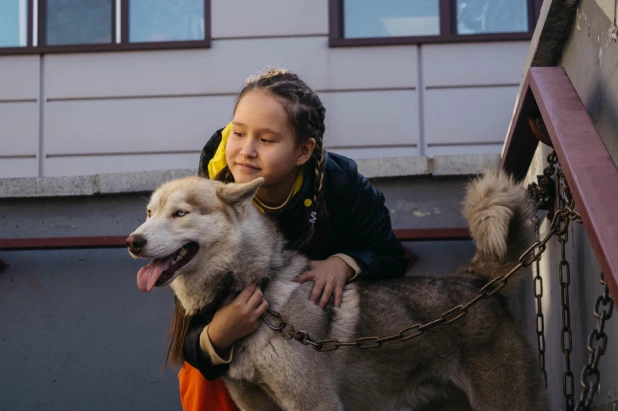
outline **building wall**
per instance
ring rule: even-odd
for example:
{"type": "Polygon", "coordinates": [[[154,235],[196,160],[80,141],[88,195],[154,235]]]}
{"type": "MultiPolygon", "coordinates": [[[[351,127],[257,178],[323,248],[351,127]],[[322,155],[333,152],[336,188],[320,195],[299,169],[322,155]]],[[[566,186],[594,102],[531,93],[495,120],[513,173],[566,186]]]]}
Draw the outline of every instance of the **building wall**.
{"type": "MultiPolygon", "coordinates": [[[[613,12],[609,13],[608,1],[581,0],[570,35],[564,47],[559,65],[563,66],[589,114],[615,163],[618,164],[618,145],[616,113],[618,109],[618,79],[615,75],[618,64],[618,45],[612,35],[616,30],[613,12]]],[[[604,289],[599,285],[600,269],[587,235],[582,225],[573,223],[569,229],[566,256],[571,269],[570,303],[573,349],[571,357],[571,368],[575,382],[575,401],[579,401],[581,369],[588,360],[587,341],[589,333],[596,327],[597,322],[592,314],[595,301],[604,289]]],[[[559,267],[561,259],[560,245],[556,239],[552,239],[542,260],[541,266],[544,294],[543,311],[545,316],[546,366],[548,373],[551,410],[563,410],[565,405],[563,394],[563,375],[565,364],[561,346],[562,310],[560,298],[559,267]]],[[[615,404],[618,400],[618,320],[615,313],[606,323],[605,331],[608,336],[607,350],[600,362],[601,383],[594,405],[615,404]]],[[[527,182],[536,181],[536,175],[542,174],[550,148],[540,144],[528,174],[527,182]]],[[[549,221],[544,219],[541,229],[542,237],[549,228],[549,221]]],[[[534,316],[529,323],[531,331],[535,329],[534,316]]],[[[618,301],[618,296],[614,296],[614,301],[618,301]]]]}
{"type": "Polygon", "coordinates": [[[298,72],[320,95],[327,109],[326,148],[357,158],[498,153],[508,125],[528,46],[527,42],[489,42],[485,43],[334,48],[328,48],[328,0],[281,1],[267,0],[260,2],[212,0],[212,45],[210,49],[102,53],[56,54],[0,57],[0,177],[51,176],[195,167],[202,145],[213,131],[225,125],[230,119],[235,96],[247,77],[269,66],[285,67],[298,72]]]}

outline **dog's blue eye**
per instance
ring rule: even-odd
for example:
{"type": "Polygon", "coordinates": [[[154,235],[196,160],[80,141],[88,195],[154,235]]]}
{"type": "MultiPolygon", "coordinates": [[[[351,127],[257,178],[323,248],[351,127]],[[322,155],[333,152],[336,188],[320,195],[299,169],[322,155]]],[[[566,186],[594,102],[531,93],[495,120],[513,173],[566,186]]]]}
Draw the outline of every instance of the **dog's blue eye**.
{"type": "Polygon", "coordinates": [[[188,212],[183,210],[179,210],[174,213],[174,217],[182,217],[189,213],[188,212]]]}

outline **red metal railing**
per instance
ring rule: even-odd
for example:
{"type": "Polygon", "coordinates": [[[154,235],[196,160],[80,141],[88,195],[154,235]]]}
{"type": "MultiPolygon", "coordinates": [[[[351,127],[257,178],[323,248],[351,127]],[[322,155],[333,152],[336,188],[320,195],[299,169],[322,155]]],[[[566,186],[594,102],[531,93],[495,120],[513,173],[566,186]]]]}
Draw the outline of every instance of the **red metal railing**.
{"type": "Polygon", "coordinates": [[[523,179],[527,173],[539,140],[553,147],[556,152],[590,241],[613,296],[618,298],[618,220],[615,215],[618,210],[618,170],[615,165],[577,93],[562,67],[540,67],[529,69],[516,110],[513,125],[509,133],[500,168],[512,173],[517,179],[523,179]],[[538,128],[535,120],[541,116],[548,133],[546,134],[538,128]]]}

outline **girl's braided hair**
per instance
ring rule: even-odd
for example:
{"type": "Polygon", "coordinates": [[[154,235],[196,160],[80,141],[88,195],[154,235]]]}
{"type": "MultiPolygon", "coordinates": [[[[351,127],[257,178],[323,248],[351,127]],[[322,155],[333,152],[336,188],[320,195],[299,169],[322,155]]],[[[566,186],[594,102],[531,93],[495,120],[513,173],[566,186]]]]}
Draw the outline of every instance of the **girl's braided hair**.
{"type": "Polygon", "coordinates": [[[316,142],[312,155],[314,162],[314,177],[312,201],[310,206],[306,207],[306,216],[305,221],[307,228],[303,237],[299,239],[295,246],[300,248],[311,240],[315,231],[315,223],[318,219],[326,220],[327,215],[323,197],[324,161],[324,153],[323,138],[325,130],[325,109],[320,99],[307,84],[295,74],[283,69],[269,69],[260,75],[250,77],[239,94],[233,111],[235,111],[239,101],[247,93],[253,90],[261,90],[269,92],[278,99],[286,111],[298,143],[314,138],[316,142]]]}
{"type": "MultiPolygon", "coordinates": [[[[234,111],[240,100],[245,94],[253,90],[263,90],[269,92],[278,99],[286,111],[298,143],[313,138],[317,142],[312,154],[314,162],[314,174],[313,193],[310,206],[306,208],[306,218],[304,219],[306,226],[305,234],[291,246],[299,249],[309,243],[314,236],[316,219],[321,222],[320,227],[326,228],[328,217],[324,201],[322,188],[324,176],[324,149],[323,144],[325,109],[317,95],[297,75],[283,69],[270,69],[259,76],[249,78],[238,96],[234,111]]],[[[191,317],[187,316],[178,300],[176,300],[176,309],[173,323],[170,328],[171,341],[164,365],[182,366],[184,360],[183,347],[184,340],[188,331],[191,317]]],[[[227,166],[216,178],[221,181],[229,182],[234,180],[227,166]]]]}

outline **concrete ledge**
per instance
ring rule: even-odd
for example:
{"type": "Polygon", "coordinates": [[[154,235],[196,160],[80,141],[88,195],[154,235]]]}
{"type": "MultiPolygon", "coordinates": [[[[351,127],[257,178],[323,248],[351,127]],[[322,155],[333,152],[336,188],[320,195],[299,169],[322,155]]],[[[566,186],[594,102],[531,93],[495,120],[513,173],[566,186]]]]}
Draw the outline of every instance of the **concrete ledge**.
{"type": "MultiPolygon", "coordinates": [[[[0,179],[0,198],[20,198],[70,196],[85,196],[142,192],[151,192],[158,186],[166,181],[196,174],[194,169],[180,169],[178,170],[166,170],[102,174],[86,176],[53,177],[33,178],[18,178],[0,179]]],[[[435,175],[440,176],[474,175],[482,173],[487,168],[497,169],[499,162],[499,154],[493,155],[479,155],[424,157],[412,157],[361,159],[357,161],[360,172],[368,178],[382,178],[435,175]]]]}

